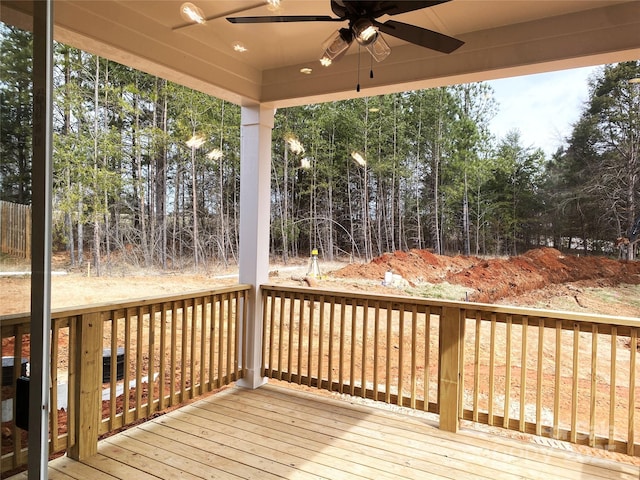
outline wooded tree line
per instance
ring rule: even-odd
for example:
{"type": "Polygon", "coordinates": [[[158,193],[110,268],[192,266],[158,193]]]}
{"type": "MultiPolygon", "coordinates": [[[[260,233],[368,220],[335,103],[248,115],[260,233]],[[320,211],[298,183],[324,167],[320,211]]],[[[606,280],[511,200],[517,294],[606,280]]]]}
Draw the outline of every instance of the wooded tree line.
{"type": "MultiPolygon", "coordinates": [[[[523,145],[517,130],[498,140],[489,133],[489,122],[497,108],[488,84],[470,84],[277,110],[273,134],[271,252],[285,260],[318,248],[325,259],[344,254],[367,260],[386,251],[413,248],[432,248],[436,253],[515,254],[542,244],[570,247],[573,239],[589,239],[589,249],[605,251],[615,238],[625,236],[637,215],[640,85],[628,81],[640,75],[640,61],[604,67],[591,86],[591,97],[565,148],[546,161],[541,149],[523,145]]],[[[73,264],[92,260],[99,273],[115,253],[130,263],[171,268],[215,262],[232,263],[237,261],[240,135],[240,107],[58,43],[55,50],[54,221],[55,244],[68,250],[73,264]]],[[[0,87],[2,142],[1,199],[28,204],[30,196],[30,34],[2,25],[0,87]]]]}

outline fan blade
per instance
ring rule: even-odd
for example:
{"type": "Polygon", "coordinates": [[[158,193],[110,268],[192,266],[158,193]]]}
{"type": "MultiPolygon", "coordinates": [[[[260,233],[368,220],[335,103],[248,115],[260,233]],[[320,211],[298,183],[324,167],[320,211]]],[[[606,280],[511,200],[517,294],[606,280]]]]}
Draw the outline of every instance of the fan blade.
{"type": "Polygon", "coordinates": [[[392,15],[396,15],[434,6],[451,1],[452,0],[431,0],[419,1],[415,0],[405,1],[399,0],[397,1],[380,1],[374,10],[374,14],[376,18],[385,14],[392,15]]]}
{"type": "Polygon", "coordinates": [[[441,52],[449,54],[464,44],[464,42],[449,36],[420,27],[391,20],[383,23],[376,22],[376,26],[384,33],[417,45],[441,52]]]}
{"type": "Polygon", "coordinates": [[[315,21],[322,22],[327,22],[344,21],[344,19],[329,17],[331,16],[251,16],[247,17],[227,17],[228,21],[235,24],[264,23],[289,22],[311,22],[315,21]]]}

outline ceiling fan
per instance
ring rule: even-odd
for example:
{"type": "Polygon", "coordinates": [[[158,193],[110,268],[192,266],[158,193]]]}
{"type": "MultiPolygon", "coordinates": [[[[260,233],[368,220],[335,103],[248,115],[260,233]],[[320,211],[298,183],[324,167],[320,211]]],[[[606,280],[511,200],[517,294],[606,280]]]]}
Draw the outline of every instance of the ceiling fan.
{"type": "Polygon", "coordinates": [[[388,1],[354,0],[330,0],[331,8],[336,17],[322,15],[282,16],[261,16],[227,17],[228,21],[235,24],[286,22],[348,22],[348,27],[340,28],[323,43],[324,54],[320,60],[325,67],[343,56],[354,40],[360,45],[365,47],[378,62],[384,60],[390,53],[390,47],[382,37],[381,32],[414,44],[444,53],[451,53],[465,43],[461,40],[421,27],[392,20],[380,22],[376,19],[385,15],[391,16],[418,10],[449,2],[451,0],[392,0],[388,1]]]}

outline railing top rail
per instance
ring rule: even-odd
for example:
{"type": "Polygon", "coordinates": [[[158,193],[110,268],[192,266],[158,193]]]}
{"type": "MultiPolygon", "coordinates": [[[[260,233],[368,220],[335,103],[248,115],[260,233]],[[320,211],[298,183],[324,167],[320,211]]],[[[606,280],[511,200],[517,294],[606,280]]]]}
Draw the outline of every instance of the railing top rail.
{"type": "MultiPolygon", "coordinates": [[[[53,309],[51,313],[52,320],[91,313],[123,309],[148,305],[173,302],[192,298],[229,293],[240,291],[246,291],[252,289],[251,285],[245,284],[236,284],[234,285],[219,287],[212,289],[192,291],[168,296],[158,296],[134,299],[129,299],[125,301],[115,301],[53,309]]],[[[30,312],[0,316],[0,324],[2,327],[28,323],[30,322],[30,312]]]]}
{"type": "Polygon", "coordinates": [[[421,298],[408,296],[373,293],[363,293],[343,290],[332,290],[304,287],[283,286],[272,284],[265,284],[260,287],[264,291],[273,291],[331,297],[344,297],[362,300],[376,300],[387,303],[392,302],[438,307],[445,307],[522,317],[545,318],[574,322],[592,323],[630,327],[640,327],[640,318],[627,317],[598,314],[586,314],[575,312],[559,311],[539,309],[502,305],[452,301],[448,300],[421,298]]]}

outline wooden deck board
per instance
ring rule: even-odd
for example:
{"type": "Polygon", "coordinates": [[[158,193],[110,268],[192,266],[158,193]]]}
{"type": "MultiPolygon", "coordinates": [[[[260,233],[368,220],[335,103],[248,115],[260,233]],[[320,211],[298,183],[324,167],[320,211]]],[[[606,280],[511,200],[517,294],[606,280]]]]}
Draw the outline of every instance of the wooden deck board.
{"type": "MultiPolygon", "coordinates": [[[[494,436],[484,436],[474,432],[462,432],[458,435],[453,435],[434,428],[423,419],[417,419],[411,416],[401,415],[402,422],[397,421],[398,415],[392,417],[381,415],[366,417],[373,422],[368,424],[358,417],[357,412],[363,408],[366,413],[368,408],[347,403],[323,402],[319,399],[310,404],[301,395],[293,396],[273,395],[268,389],[253,391],[255,395],[273,398],[282,411],[300,412],[323,417],[318,423],[339,418],[341,425],[351,424],[363,429],[362,434],[374,435],[384,440],[387,449],[392,439],[400,439],[400,443],[405,446],[417,443],[418,448],[427,446],[430,451],[473,466],[479,458],[481,464],[499,462],[503,465],[502,472],[510,471],[508,465],[515,464],[517,475],[522,475],[522,469],[529,469],[528,478],[549,478],[549,474],[556,478],[584,478],[584,474],[597,478],[611,478],[610,468],[613,463],[623,476],[615,478],[638,479],[638,467],[606,461],[602,463],[597,457],[580,456],[571,453],[501,438],[494,436]],[[491,450],[487,447],[494,442],[500,442],[507,448],[491,450]],[[576,455],[580,462],[567,462],[567,456],[576,455]]],[[[266,401],[244,397],[241,402],[253,401],[264,406],[266,401]]],[[[501,478],[500,472],[495,472],[491,478],[501,478]]]]}
{"type": "MultiPolygon", "coordinates": [[[[270,384],[253,391],[233,387],[101,441],[96,455],[81,464],[65,457],[50,461],[49,476],[52,480],[177,479],[235,480],[240,479],[272,480],[285,478],[299,480],[326,479],[428,479],[451,478],[509,480],[517,478],[532,479],[614,479],[635,480],[640,477],[640,467],[466,430],[453,434],[439,430],[427,418],[392,411],[384,406],[372,406],[291,389],[281,385],[270,384]]],[[[22,474],[11,479],[27,478],[22,474]]]]}

